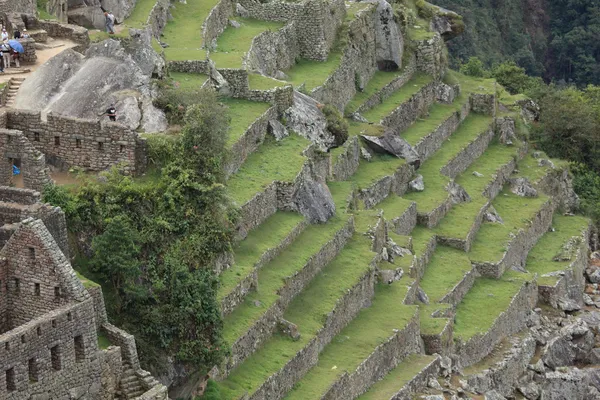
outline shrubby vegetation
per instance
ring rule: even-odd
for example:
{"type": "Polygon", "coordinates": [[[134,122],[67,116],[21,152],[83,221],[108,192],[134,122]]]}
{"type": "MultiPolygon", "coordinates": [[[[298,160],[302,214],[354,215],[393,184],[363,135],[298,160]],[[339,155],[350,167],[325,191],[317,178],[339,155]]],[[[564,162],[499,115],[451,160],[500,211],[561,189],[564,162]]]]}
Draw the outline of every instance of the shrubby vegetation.
{"type": "Polygon", "coordinates": [[[212,268],[216,256],[230,248],[232,228],[236,215],[226,196],[222,165],[225,155],[225,146],[228,118],[216,96],[210,92],[199,92],[198,104],[187,106],[180,140],[164,141],[157,140],[150,147],[154,163],[162,168],[159,172],[137,179],[121,175],[116,169],[104,174],[102,179],[86,179],[74,192],[54,185],[46,190],[44,200],[62,207],[67,216],[69,228],[80,244],[91,241],[91,249],[83,248],[76,266],[101,282],[106,293],[108,309],[112,320],[135,335],[143,361],[154,363],[157,356],[165,353],[200,370],[218,363],[225,354],[221,338],[222,323],[216,298],[217,280],[212,268]]]}
{"type": "Polygon", "coordinates": [[[326,129],[334,136],[335,140],[335,145],[340,146],[344,144],[348,138],[349,125],[347,121],[339,111],[337,108],[331,105],[326,105],[321,109],[326,118],[326,129]]]}

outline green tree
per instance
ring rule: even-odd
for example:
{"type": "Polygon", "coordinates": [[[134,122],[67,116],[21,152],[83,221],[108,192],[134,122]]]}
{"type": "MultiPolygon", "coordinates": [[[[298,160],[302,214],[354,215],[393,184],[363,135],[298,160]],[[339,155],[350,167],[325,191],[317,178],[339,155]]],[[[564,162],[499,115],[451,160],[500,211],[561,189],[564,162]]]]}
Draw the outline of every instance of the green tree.
{"type": "Polygon", "coordinates": [[[466,75],[476,77],[487,77],[489,74],[484,65],[482,61],[477,57],[470,57],[467,63],[460,65],[460,72],[466,75]]]}
{"type": "Polygon", "coordinates": [[[519,67],[514,62],[510,61],[498,65],[493,69],[491,74],[509,93],[513,94],[524,93],[537,87],[543,84],[542,78],[534,78],[527,75],[524,68],[519,67]]]}

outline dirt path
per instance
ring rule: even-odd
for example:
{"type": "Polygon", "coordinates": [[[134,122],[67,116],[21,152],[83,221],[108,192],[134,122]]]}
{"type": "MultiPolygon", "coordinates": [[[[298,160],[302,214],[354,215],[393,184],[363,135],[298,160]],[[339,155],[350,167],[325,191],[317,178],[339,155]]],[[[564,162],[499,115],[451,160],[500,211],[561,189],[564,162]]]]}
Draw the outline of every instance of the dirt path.
{"type": "Polygon", "coordinates": [[[0,83],[8,82],[12,77],[21,77],[25,78],[51,58],[69,48],[77,46],[77,43],[64,39],[56,39],[48,38],[47,42],[43,44],[50,48],[40,50],[36,50],[37,59],[35,64],[22,64],[20,69],[13,68],[9,68],[5,70],[8,73],[0,74],[0,83]],[[27,72],[14,74],[13,71],[26,70],[27,68],[31,72],[27,72]]]}

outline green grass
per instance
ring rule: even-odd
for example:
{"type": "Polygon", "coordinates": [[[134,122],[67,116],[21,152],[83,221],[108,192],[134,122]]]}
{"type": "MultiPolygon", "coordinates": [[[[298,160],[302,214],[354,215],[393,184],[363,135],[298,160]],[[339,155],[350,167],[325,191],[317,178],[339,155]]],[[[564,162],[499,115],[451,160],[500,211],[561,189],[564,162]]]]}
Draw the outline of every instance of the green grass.
{"type": "Polygon", "coordinates": [[[232,198],[240,206],[252,198],[255,194],[260,192],[275,180],[290,182],[294,180],[306,159],[302,152],[309,146],[310,142],[296,134],[293,134],[283,140],[278,142],[273,138],[268,137],[258,150],[249,156],[238,172],[230,178],[227,185],[232,198]]]}
{"type": "Polygon", "coordinates": [[[406,163],[404,159],[389,155],[374,155],[369,163],[363,160],[362,159],[357,172],[349,179],[359,188],[367,188],[380,179],[389,175],[393,175],[398,168],[406,163]]]}
{"type": "Polygon", "coordinates": [[[310,92],[315,88],[322,85],[325,81],[338,67],[341,61],[342,51],[331,51],[326,62],[322,62],[303,59],[299,60],[293,67],[285,72],[289,78],[289,82],[298,87],[304,84],[304,92],[310,92]]]}
{"type": "Polygon", "coordinates": [[[263,21],[247,18],[236,18],[235,20],[241,25],[238,29],[228,25],[217,40],[217,46],[215,50],[210,52],[209,58],[213,60],[218,68],[241,68],[243,58],[250,48],[253,39],[260,34],[269,30],[273,31],[281,28],[284,24],[280,22],[263,21]]]}
{"type": "Polygon", "coordinates": [[[477,215],[482,207],[487,203],[488,199],[483,196],[483,192],[490,182],[493,181],[495,175],[499,168],[506,164],[516,156],[516,148],[499,144],[493,144],[463,173],[457,177],[456,182],[462,186],[471,197],[471,202],[463,203],[454,205],[450,211],[435,229],[435,232],[445,237],[465,239],[471,228],[477,215]],[[476,171],[484,175],[483,177],[477,177],[472,174],[476,171]]]}
{"type": "Polygon", "coordinates": [[[417,311],[416,307],[401,305],[407,290],[405,285],[401,282],[397,282],[391,285],[377,285],[376,294],[370,307],[362,310],[356,318],[332,340],[319,356],[318,364],[313,368],[306,375],[284,399],[291,400],[319,399],[326,391],[344,372],[353,373],[356,369],[375,349],[379,345],[385,342],[395,334],[395,330],[400,330],[405,328],[417,311]]]}
{"type": "Polygon", "coordinates": [[[352,136],[364,135],[375,136],[382,136],[385,130],[385,127],[381,125],[365,123],[356,121],[349,119],[347,119],[349,126],[349,135],[352,136]]]}
{"type": "Polygon", "coordinates": [[[376,208],[383,210],[384,216],[387,220],[391,220],[401,215],[411,206],[412,202],[394,194],[390,194],[385,200],[378,204],[376,208]]]}
{"type": "Polygon", "coordinates": [[[191,60],[202,60],[206,59],[206,51],[201,49],[202,43],[202,25],[213,7],[217,5],[218,0],[188,0],[187,4],[177,3],[170,11],[173,18],[169,20],[163,32],[163,41],[170,45],[165,50],[165,54],[168,60],[172,61],[191,60]]]}
{"type": "Polygon", "coordinates": [[[227,141],[227,146],[230,147],[241,138],[253,122],[268,110],[271,106],[267,103],[251,101],[243,99],[223,98],[221,101],[229,107],[228,111],[231,118],[227,141]]]}
{"type": "Polygon", "coordinates": [[[75,271],[77,278],[82,282],[83,286],[87,289],[90,288],[99,287],[101,286],[97,283],[87,278],[80,273],[76,271],[75,271]]]}
{"type": "Polygon", "coordinates": [[[419,304],[420,320],[420,329],[422,334],[433,335],[438,335],[442,333],[446,326],[448,322],[448,318],[435,318],[431,316],[433,312],[450,308],[453,307],[449,304],[440,303],[438,304],[431,304],[427,305],[419,304]]]}
{"type": "MultiPolygon", "coordinates": [[[[552,226],[554,231],[546,232],[529,253],[526,264],[526,269],[531,273],[536,273],[542,275],[552,272],[566,270],[574,259],[567,261],[554,261],[553,258],[558,255],[563,246],[570,242],[574,246],[575,256],[583,238],[582,233],[587,227],[590,221],[586,218],[581,216],[568,216],[555,214],[553,220],[552,226]]],[[[558,278],[543,277],[538,280],[548,281],[552,286],[558,278]]]]}
{"type": "Polygon", "coordinates": [[[178,72],[171,72],[170,76],[174,81],[176,86],[181,89],[186,90],[199,90],[208,78],[208,76],[203,74],[184,73],[178,72]]]}
{"type": "Polygon", "coordinates": [[[514,278],[512,274],[508,273],[501,279],[481,278],[477,278],[474,285],[458,306],[456,312],[454,328],[454,336],[459,337],[464,341],[468,340],[478,333],[485,333],[491,328],[494,322],[501,313],[506,311],[512,299],[519,291],[523,284],[522,280],[514,278]]]}
{"type": "MultiPolygon", "coordinates": [[[[534,158],[531,153],[527,154],[519,163],[518,168],[519,172],[517,176],[520,177],[525,177],[529,179],[531,183],[536,183],[547,175],[552,169],[548,166],[539,166],[538,164],[541,159],[549,159],[549,157],[545,153],[541,152],[541,158],[534,158]]],[[[567,161],[555,159],[551,159],[557,168],[567,167],[567,161]]]]}
{"type": "Polygon", "coordinates": [[[423,87],[432,81],[432,77],[422,73],[417,73],[413,78],[391,96],[383,103],[369,110],[363,114],[364,118],[371,122],[378,123],[382,119],[393,111],[401,104],[407,101],[423,87]]]}
{"type": "Polygon", "coordinates": [[[156,4],[156,0],[137,0],[134,9],[128,18],[124,22],[126,26],[134,28],[140,28],[146,25],[151,11],[156,4]]]}
{"type": "Polygon", "coordinates": [[[112,344],[106,335],[102,331],[98,331],[97,333],[98,345],[99,349],[102,350],[106,349],[110,346],[112,345],[112,344]]]}
{"type": "Polygon", "coordinates": [[[271,216],[258,227],[250,232],[247,237],[234,248],[235,264],[230,268],[224,271],[220,277],[220,285],[217,296],[220,301],[233,290],[239,282],[249,275],[254,270],[254,266],[266,251],[279,245],[283,239],[289,235],[293,229],[297,227],[304,219],[299,213],[279,211],[271,216]]]}
{"type": "MultiPolygon", "coordinates": [[[[380,71],[376,71],[372,78],[369,81],[362,92],[357,92],[353,99],[350,101],[346,107],[346,114],[351,114],[355,111],[369,98],[380,91],[384,87],[390,83],[396,78],[402,74],[402,70],[388,72],[380,71]]],[[[358,5],[362,3],[354,3],[358,5]]]]}
{"type": "Polygon", "coordinates": [[[440,173],[440,169],[453,159],[457,154],[482,133],[488,129],[491,123],[491,117],[476,114],[472,114],[463,121],[463,122],[452,136],[444,142],[443,146],[430,158],[422,165],[418,172],[424,177],[425,190],[421,192],[412,192],[405,195],[405,198],[417,202],[417,208],[419,213],[429,213],[442,203],[447,198],[448,194],[445,188],[450,179],[440,173]]]}
{"type": "Polygon", "coordinates": [[[367,3],[367,4],[360,2],[352,2],[350,3],[346,3],[346,21],[350,21],[354,20],[356,16],[361,10],[366,9],[370,7],[372,7],[372,5],[367,3]]]}
{"type": "Polygon", "coordinates": [[[424,255],[425,251],[427,248],[429,243],[434,235],[432,231],[421,226],[416,226],[411,233],[413,241],[413,249],[415,256],[420,256],[424,255]]]}
{"type": "Polygon", "coordinates": [[[471,263],[465,252],[452,248],[438,245],[429,264],[428,264],[420,284],[420,286],[429,297],[430,303],[438,302],[456,286],[462,279],[464,275],[472,269],[471,263]]]}
{"type": "Polygon", "coordinates": [[[407,383],[415,377],[419,372],[436,359],[436,356],[429,356],[418,354],[413,354],[404,359],[400,364],[389,373],[381,380],[374,385],[364,394],[357,398],[357,400],[389,400],[407,383]]]}
{"type": "Polygon", "coordinates": [[[471,261],[480,262],[497,262],[501,260],[506,250],[511,239],[511,233],[515,234],[521,229],[525,229],[528,225],[535,215],[548,200],[548,196],[540,195],[536,198],[527,198],[518,196],[506,189],[496,197],[493,203],[494,207],[498,213],[504,220],[504,224],[494,223],[483,223],[479,231],[474,240],[469,256],[471,261]]]}
{"type": "MultiPolygon", "coordinates": [[[[343,249],[341,253],[318,274],[304,291],[294,299],[284,314],[284,318],[298,325],[301,333],[301,340],[295,341],[278,334],[274,335],[265,345],[251,356],[224,381],[220,383],[224,399],[231,399],[238,398],[246,391],[251,393],[259,387],[265,379],[277,371],[314,337],[325,321],[327,314],[333,310],[338,299],[342,297],[350,288],[354,286],[369,269],[369,265],[374,255],[370,250],[370,243],[366,237],[356,234],[343,249]]],[[[328,225],[314,225],[308,228],[325,230],[328,225]]],[[[316,231],[306,237],[314,239],[310,243],[317,242],[316,231]]],[[[286,260],[291,263],[296,263],[298,257],[286,260]]],[[[280,265],[278,267],[288,269],[288,266],[280,265]]],[[[307,243],[303,243],[299,248],[300,250],[307,243]]],[[[259,290],[263,289],[259,283],[259,290]]]]}
{"type": "Polygon", "coordinates": [[[279,87],[285,86],[287,82],[280,81],[276,79],[261,75],[257,74],[248,74],[249,86],[250,90],[267,90],[279,87]]]}
{"type": "Polygon", "coordinates": [[[418,120],[403,132],[400,134],[407,142],[413,146],[419,143],[419,141],[435,130],[440,125],[449,118],[461,108],[464,102],[457,99],[454,103],[450,104],[436,103],[430,107],[428,115],[424,118],[418,120]]]}

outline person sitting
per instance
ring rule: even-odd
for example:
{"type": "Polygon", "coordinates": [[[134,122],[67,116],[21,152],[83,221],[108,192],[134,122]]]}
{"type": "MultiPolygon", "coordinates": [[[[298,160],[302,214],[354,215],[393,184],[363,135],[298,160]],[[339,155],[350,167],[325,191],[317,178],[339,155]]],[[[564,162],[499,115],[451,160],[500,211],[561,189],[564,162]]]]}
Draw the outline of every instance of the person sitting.
{"type": "Polygon", "coordinates": [[[21,33],[18,28],[15,28],[14,32],[13,33],[13,38],[16,39],[20,39],[21,37],[21,33]]]}
{"type": "Polygon", "coordinates": [[[27,30],[25,27],[21,33],[21,38],[30,38],[30,36],[27,32],[27,30]]]}
{"type": "Polygon", "coordinates": [[[105,114],[109,117],[110,121],[116,121],[116,109],[114,106],[114,104],[111,104],[109,108],[105,111],[105,114]]]}

